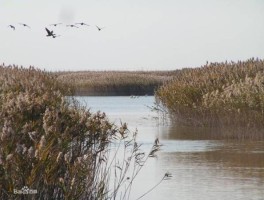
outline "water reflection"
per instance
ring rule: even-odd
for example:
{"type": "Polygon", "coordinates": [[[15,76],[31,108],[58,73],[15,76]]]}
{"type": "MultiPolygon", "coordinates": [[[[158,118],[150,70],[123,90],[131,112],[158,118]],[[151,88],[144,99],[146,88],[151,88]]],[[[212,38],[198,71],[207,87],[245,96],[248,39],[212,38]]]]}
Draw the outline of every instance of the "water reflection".
{"type": "MultiPolygon", "coordinates": [[[[263,148],[264,142],[259,142],[253,149],[251,144],[244,143],[242,144],[227,143],[219,141],[215,147],[212,146],[209,151],[183,152],[161,152],[159,159],[156,164],[164,171],[168,171],[172,172],[173,176],[172,180],[168,183],[164,183],[157,191],[156,195],[159,195],[159,190],[166,191],[177,199],[258,199],[263,199],[264,195],[264,153],[259,153],[258,149],[263,148]],[[258,152],[254,153],[256,149],[258,152]]],[[[169,200],[169,195],[165,197],[169,200]]],[[[159,198],[164,198],[164,196],[159,196],[159,198]]]]}
{"type": "Polygon", "coordinates": [[[120,120],[128,122],[131,132],[137,128],[139,132],[139,142],[143,144],[142,148],[146,151],[149,150],[155,138],[159,137],[162,144],[162,151],[158,153],[158,158],[149,160],[134,185],[131,195],[131,199],[136,199],[153,186],[161,179],[166,172],[170,172],[173,177],[169,180],[163,181],[156,189],[141,199],[164,200],[178,199],[181,200],[217,200],[230,199],[234,200],[238,199],[245,200],[252,199],[257,200],[264,199],[264,141],[239,141],[211,140],[211,130],[194,127],[189,127],[171,126],[167,124],[160,123],[156,114],[151,112],[147,107],[153,105],[154,97],[142,97],[134,99],[127,97],[82,97],[81,100],[87,103],[94,111],[99,110],[106,112],[111,120],[118,123],[120,120]]]}

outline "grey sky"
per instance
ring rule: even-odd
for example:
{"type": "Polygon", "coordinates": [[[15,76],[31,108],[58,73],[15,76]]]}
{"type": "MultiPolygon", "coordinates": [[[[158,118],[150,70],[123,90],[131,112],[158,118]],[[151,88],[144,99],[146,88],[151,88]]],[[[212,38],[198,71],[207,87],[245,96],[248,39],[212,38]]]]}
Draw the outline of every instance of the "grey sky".
{"type": "Polygon", "coordinates": [[[32,65],[47,70],[154,70],[173,69],[185,67],[196,67],[202,65],[207,61],[243,60],[252,57],[264,58],[264,0],[258,0],[73,0],[20,0],[0,0],[0,61],[9,64],[16,64],[26,66],[32,65]],[[70,29],[63,26],[55,28],[49,27],[61,36],[55,39],[46,37],[45,27],[56,22],[70,23],[85,22],[93,26],[76,29],[70,29]],[[29,24],[33,29],[29,30],[18,25],[21,22],[29,24]],[[105,26],[106,28],[99,33],[93,25],[105,26]],[[16,32],[7,27],[10,23],[17,27],[16,32]]]}

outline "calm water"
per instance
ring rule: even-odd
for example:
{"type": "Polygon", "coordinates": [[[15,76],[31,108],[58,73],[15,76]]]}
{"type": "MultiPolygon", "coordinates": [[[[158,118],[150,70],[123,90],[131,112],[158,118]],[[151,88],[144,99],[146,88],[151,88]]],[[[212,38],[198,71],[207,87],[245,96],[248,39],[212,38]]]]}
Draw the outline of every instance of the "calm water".
{"type": "Polygon", "coordinates": [[[166,172],[173,174],[171,179],[163,181],[157,188],[142,199],[161,200],[239,200],[264,200],[264,141],[254,142],[245,142],[201,139],[206,137],[197,137],[198,134],[202,136],[205,131],[194,128],[179,127],[175,127],[167,123],[163,123],[156,113],[151,112],[148,106],[152,106],[155,98],[150,96],[137,98],[123,97],[77,97],[81,102],[91,108],[92,111],[100,110],[106,113],[111,121],[118,123],[123,122],[127,122],[130,130],[138,129],[139,143],[143,144],[143,149],[148,151],[157,136],[163,145],[162,150],[158,153],[158,157],[153,159],[151,158],[141,172],[133,187],[131,199],[135,199],[140,196],[146,191],[159,182],[166,172]]]}

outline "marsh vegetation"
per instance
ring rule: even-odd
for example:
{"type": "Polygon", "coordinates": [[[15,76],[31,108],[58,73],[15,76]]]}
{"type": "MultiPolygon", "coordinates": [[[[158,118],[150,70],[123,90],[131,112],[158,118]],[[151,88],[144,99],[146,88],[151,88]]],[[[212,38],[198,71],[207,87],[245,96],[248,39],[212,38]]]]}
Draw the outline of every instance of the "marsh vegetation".
{"type": "Polygon", "coordinates": [[[64,97],[69,92],[66,86],[57,81],[54,75],[32,68],[26,69],[15,66],[0,66],[0,173],[0,199],[115,199],[118,195],[119,199],[128,199],[130,194],[133,181],[149,157],[153,157],[159,148],[159,143],[154,143],[148,154],[141,151],[140,146],[136,140],[136,133],[129,133],[127,125],[123,123],[116,125],[110,122],[105,113],[100,112],[92,113],[73,99],[64,97]],[[20,190],[25,187],[36,190],[37,194],[14,194],[14,190],[20,190]],[[114,156],[110,157],[111,149],[123,150],[124,156],[120,161],[114,156]],[[111,179],[114,172],[114,178],[112,182],[111,179]]]}
{"type": "Polygon", "coordinates": [[[75,95],[80,96],[116,96],[145,95],[153,95],[155,90],[165,82],[172,79],[173,75],[177,74],[177,71],[81,71],[79,72],[56,72],[57,78],[60,82],[70,84],[74,89],[75,95]]]}
{"type": "Polygon", "coordinates": [[[189,69],[183,69],[169,82],[163,85],[157,90],[156,95],[158,102],[167,109],[173,119],[174,123],[196,126],[210,127],[217,137],[239,138],[264,139],[263,129],[264,125],[264,61],[262,60],[253,58],[246,61],[214,63],[207,64],[199,68],[189,69]]]}

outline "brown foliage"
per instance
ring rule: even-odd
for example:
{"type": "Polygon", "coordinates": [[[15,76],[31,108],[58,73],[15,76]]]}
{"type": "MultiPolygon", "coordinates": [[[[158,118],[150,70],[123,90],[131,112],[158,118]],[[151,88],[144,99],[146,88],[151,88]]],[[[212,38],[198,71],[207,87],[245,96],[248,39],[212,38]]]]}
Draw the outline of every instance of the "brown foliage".
{"type": "Polygon", "coordinates": [[[175,76],[173,80],[162,86],[157,90],[156,95],[159,100],[169,111],[175,118],[176,121],[184,121],[188,124],[216,127],[220,128],[233,126],[234,131],[237,127],[240,130],[237,136],[230,134],[230,137],[238,137],[246,133],[247,137],[260,138],[264,138],[263,133],[255,134],[256,130],[258,133],[263,128],[264,112],[264,61],[257,59],[250,59],[243,62],[236,62],[210,63],[200,68],[188,69],[183,69],[175,76]]]}
{"type": "Polygon", "coordinates": [[[92,198],[92,195],[96,196],[97,186],[94,181],[95,173],[95,167],[98,167],[98,156],[103,154],[111,138],[118,133],[118,129],[109,122],[104,113],[97,113],[93,114],[85,109],[78,106],[77,103],[65,98],[63,93],[65,92],[63,86],[58,83],[55,77],[50,74],[32,68],[28,69],[19,68],[14,66],[0,66],[0,119],[0,191],[0,198],[21,198],[13,194],[13,189],[20,189],[24,186],[37,189],[39,191],[33,199],[67,199],[92,198]]]}
{"type": "Polygon", "coordinates": [[[154,90],[159,86],[165,82],[171,79],[173,74],[178,73],[175,71],[148,71],[150,72],[142,71],[132,71],[134,72],[126,71],[84,71],[80,72],[60,72],[56,73],[57,77],[60,82],[70,84],[75,90],[75,95],[99,95],[97,96],[106,95],[143,95],[147,94],[150,95],[154,94],[154,90]]]}
{"type": "Polygon", "coordinates": [[[53,75],[33,68],[26,69],[13,66],[0,66],[0,191],[0,199],[95,199],[128,199],[130,194],[133,181],[149,157],[153,157],[160,146],[156,141],[149,154],[142,153],[136,142],[136,133],[129,137],[126,122],[119,127],[109,122],[104,112],[93,113],[78,104],[75,100],[65,96],[69,91],[65,84],[60,84],[53,75]],[[37,194],[15,194],[17,190],[21,191],[22,187],[24,192],[28,192],[28,189],[37,190],[37,194]],[[121,151],[121,145],[124,152],[121,161],[116,157],[118,151],[121,151]],[[112,188],[110,178],[113,178],[114,185],[112,188]],[[127,176],[132,170],[132,175],[127,176]],[[115,154],[110,158],[111,153],[115,154]]]}

